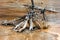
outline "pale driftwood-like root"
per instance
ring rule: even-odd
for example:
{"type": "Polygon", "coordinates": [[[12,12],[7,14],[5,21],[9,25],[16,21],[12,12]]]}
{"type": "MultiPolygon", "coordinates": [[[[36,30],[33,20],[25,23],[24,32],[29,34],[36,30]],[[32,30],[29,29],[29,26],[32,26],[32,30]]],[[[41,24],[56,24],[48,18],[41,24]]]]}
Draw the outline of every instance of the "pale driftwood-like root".
{"type": "Polygon", "coordinates": [[[4,20],[1,24],[3,25],[7,25],[9,22],[6,20],[4,20]]]}
{"type": "Polygon", "coordinates": [[[48,26],[47,26],[45,21],[41,19],[43,19],[43,17],[42,17],[38,14],[34,14],[33,16],[29,14],[27,15],[22,18],[15,19],[11,21],[8,21],[6,20],[2,23],[6,25],[9,23],[11,23],[15,25],[15,26],[13,29],[13,30],[17,32],[17,31],[20,32],[24,30],[27,26],[27,24],[29,24],[29,29],[30,31],[34,29],[34,23],[37,29],[37,26],[41,28],[39,29],[48,28],[48,26]],[[15,23],[15,22],[18,21],[17,24],[16,26],[15,23]],[[32,16],[32,17],[31,18],[31,16],[32,16]],[[28,23],[28,22],[29,22],[30,23],[28,23]]]}
{"type": "Polygon", "coordinates": [[[16,25],[17,26],[13,28],[14,31],[18,31],[18,27],[19,29],[23,24],[24,26],[24,22],[25,21],[21,22],[20,23],[16,25]]]}
{"type": "Polygon", "coordinates": [[[33,30],[33,19],[31,17],[29,24],[30,22],[30,25],[29,30],[33,30]]]}
{"type": "Polygon", "coordinates": [[[24,23],[24,25],[21,29],[17,30],[20,32],[26,28],[27,27],[27,23],[28,21],[27,19],[24,23]]]}

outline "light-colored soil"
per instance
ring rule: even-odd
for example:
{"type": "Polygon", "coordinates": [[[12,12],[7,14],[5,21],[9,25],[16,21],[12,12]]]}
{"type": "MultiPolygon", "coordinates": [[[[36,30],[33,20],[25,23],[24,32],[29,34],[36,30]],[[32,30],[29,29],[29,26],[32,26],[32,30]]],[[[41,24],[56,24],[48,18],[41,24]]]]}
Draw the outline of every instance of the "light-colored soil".
{"type": "MultiPolygon", "coordinates": [[[[46,11],[47,17],[48,18],[48,21],[47,24],[49,24],[50,26],[49,29],[45,29],[45,30],[43,29],[42,31],[41,29],[35,30],[33,31],[26,30],[23,32],[22,33],[16,32],[12,30],[13,26],[3,26],[3,25],[0,25],[0,40],[60,40],[60,15],[59,15],[60,13],[57,14],[57,13],[54,12],[46,11]],[[50,20],[51,19],[51,20],[50,20]]],[[[15,2],[16,2],[16,0],[0,0],[0,20],[11,20],[17,17],[17,16],[22,16],[27,14],[28,9],[24,7],[20,7],[19,9],[18,7],[10,7],[11,5],[18,6],[16,4],[14,5],[15,2]],[[9,5],[10,5],[10,6],[9,5]]],[[[48,2],[48,0],[43,0],[43,1],[42,0],[40,1],[40,0],[39,0],[39,2],[37,3],[38,0],[37,1],[35,1],[35,4],[37,4],[37,5],[41,5],[42,7],[45,7],[48,2]],[[43,2],[43,5],[41,5],[41,1],[43,2]]],[[[22,6],[23,4],[31,4],[29,0],[28,1],[22,0],[19,1],[21,3],[22,6]],[[28,2],[29,1],[29,2],[28,2]]],[[[60,3],[58,1],[56,1],[57,3],[56,5],[60,3]]],[[[49,1],[51,3],[51,0],[49,1]]],[[[55,2],[52,2],[55,3],[55,2]]],[[[59,7],[60,7],[60,6],[59,7]]]]}

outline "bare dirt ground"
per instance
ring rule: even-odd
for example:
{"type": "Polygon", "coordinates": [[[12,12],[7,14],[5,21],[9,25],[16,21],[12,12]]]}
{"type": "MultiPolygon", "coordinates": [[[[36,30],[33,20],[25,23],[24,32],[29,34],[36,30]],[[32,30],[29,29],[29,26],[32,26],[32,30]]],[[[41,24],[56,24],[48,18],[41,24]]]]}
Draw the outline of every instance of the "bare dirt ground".
{"type": "MultiPolygon", "coordinates": [[[[15,26],[3,26],[3,25],[0,25],[0,40],[60,40],[60,13],[57,14],[57,13],[54,12],[49,12],[49,11],[46,12],[47,14],[48,21],[47,24],[49,24],[50,26],[48,29],[43,29],[41,30],[42,29],[34,30],[34,31],[29,31],[29,30],[26,30],[23,32],[22,33],[16,32],[11,29],[15,26]]],[[[18,8],[18,5],[16,5],[16,3],[13,2],[16,2],[16,0],[0,0],[0,22],[1,20],[11,20],[17,17],[17,16],[22,16],[25,15],[27,13],[27,8],[24,7],[22,8],[22,7],[18,8]],[[13,4],[14,6],[17,6],[17,7],[13,7],[13,4]],[[12,6],[11,8],[10,6],[12,6]]],[[[46,0],[43,0],[43,1],[42,0],[40,1],[38,0],[40,2],[36,3],[37,5],[41,5],[41,1],[43,2],[43,4],[42,7],[46,7],[44,6],[47,3],[46,0]]],[[[21,4],[30,4],[30,1],[28,0],[28,1],[25,1],[25,0],[21,0],[19,1],[21,4]],[[28,1],[29,1],[29,2],[28,1]]],[[[56,5],[59,4],[60,2],[58,2],[55,0],[57,3],[56,5]]],[[[60,6],[59,5],[56,8],[58,7],[58,10],[60,6]],[[59,6],[59,7],[58,7],[59,6]]],[[[49,1],[50,3],[52,3],[52,1],[49,1]]],[[[53,4],[55,4],[55,2],[53,2],[53,4]]],[[[37,2],[36,0],[35,2],[37,2]]],[[[50,5],[52,5],[50,4],[50,5]]],[[[55,6],[55,5],[54,6],[55,6]]]]}

